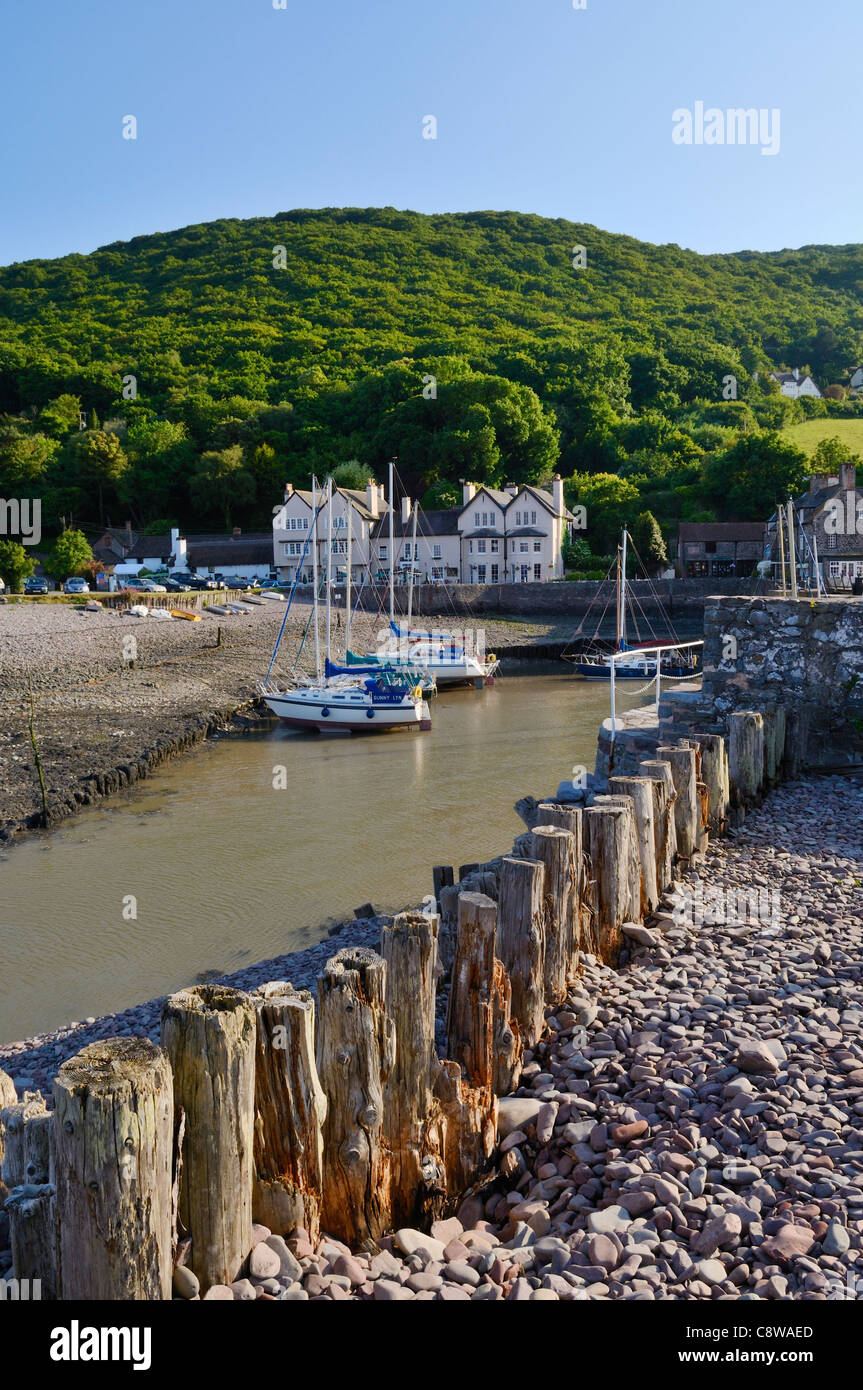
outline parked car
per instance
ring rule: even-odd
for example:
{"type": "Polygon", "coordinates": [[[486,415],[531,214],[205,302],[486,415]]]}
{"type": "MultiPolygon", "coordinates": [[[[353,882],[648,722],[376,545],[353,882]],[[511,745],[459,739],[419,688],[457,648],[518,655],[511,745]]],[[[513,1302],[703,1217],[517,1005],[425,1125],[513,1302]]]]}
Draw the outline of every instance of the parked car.
{"type": "Polygon", "coordinates": [[[37,595],[46,594],[49,592],[47,580],[43,577],[30,576],[25,580],[24,589],[25,595],[37,595]]]}
{"type": "Polygon", "coordinates": [[[171,580],[175,582],[182,588],[190,588],[195,577],[188,571],[174,571],[170,576],[171,580]]]}
{"type": "Polygon", "coordinates": [[[162,580],[162,586],[167,592],[176,593],[183,592],[188,586],[171,577],[162,580]]]}
{"type": "Polygon", "coordinates": [[[88,583],[81,577],[68,577],[63,586],[64,593],[69,594],[90,594],[90,589],[88,583]]]}
{"type": "Polygon", "coordinates": [[[142,582],[142,587],[145,592],[156,593],[167,593],[167,589],[165,585],[148,579],[142,582]]]}

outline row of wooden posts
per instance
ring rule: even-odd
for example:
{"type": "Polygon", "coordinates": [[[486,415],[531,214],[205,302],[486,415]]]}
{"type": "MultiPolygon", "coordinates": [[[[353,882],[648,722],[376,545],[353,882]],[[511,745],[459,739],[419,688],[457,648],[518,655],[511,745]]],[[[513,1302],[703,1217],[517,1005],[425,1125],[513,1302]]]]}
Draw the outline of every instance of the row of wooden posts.
{"type": "Polygon", "coordinates": [[[534,829],[516,839],[513,855],[462,870],[457,884],[449,867],[435,869],[435,910],[400,913],[382,927],[380,951],[347,947],[327,961],[314,996],[278,981],[248,993],[213,983],[182,990],[163,1005],[160,1047],[146,1039],[115,1038],[92,1044],[62,1065],[54,1083],[52,1112],[37,1093],[19,1102],[9,1079],[0,1071],[0,1151],[17,1280],[41,1280],[41,1296],[90,1300],[170,1298],[174,1263],[187,1262],[205,1288],[241,1277],[251,1248],[253,1219],[282,1235],[302,1226],[315,1243],[322,1229],[360,1249],[399,1225],[421,1226],[458,1208],[465,1194],[496,1178],[497,1099],[517,1086],[525,1050],[534,1048],[544,1031],[547,1010],[563,1002],[583,951],[615,964],[625,924],[651,915],[674,876],[677,859],[688,860],[778,777],[786,739],[782,708],[730,715],[728,738],[706,733],[657,750],[635,776],[611,776],[608,791],[585,809],[543,802],[534,829]],[[435,1045],[435,994],[441,973],[450,975],[445,1060],[439,1060],[435,1045]]]}

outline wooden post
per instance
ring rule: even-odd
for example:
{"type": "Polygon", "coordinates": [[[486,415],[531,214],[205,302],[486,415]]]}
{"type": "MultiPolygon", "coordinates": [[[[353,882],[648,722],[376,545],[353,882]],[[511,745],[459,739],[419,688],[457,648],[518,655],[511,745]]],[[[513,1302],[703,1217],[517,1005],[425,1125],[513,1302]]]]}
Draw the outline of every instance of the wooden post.
{"type": "Polygon", "coordinates": [[[493,1027],[492,994],[497,905],[485,895],[467,892],[460,895],[458,940],[450,990],[447,1023],[447,1056],[463,1068],[468,1085],[491,1090],[493,1077],[492,1058],[493,1027]]]}
{"type": "Polygon", "coordinates": [[[4,1185],[2,1177],[5,1143],[5,1130],[4,1111],[17,1103],[17,1093],[11,1077],[0,1068],[0,1203],[2,1205],[4,1185]]]}
{"type": "Polygon", "coordinates": [[[60,1299],[89,1301],[162,1300],[171,1298],[172,1258],[172,1203],[173,1089],[170,1063],[162,1050],[147,1039],[115,1038],[91,1044],[61,1066],[53,1085],[57,1247],[57,1289],[60,1299]]]}
{"type": "Polygon", "coordinates": [[[760,794],[764,772],[764,722],[761,713],[750,711],[738,711],[728,715],[729,735],[729,775],[735,804],[744,806],[755,801],[760,794]]]}
{"type": "Polygon", "coordinates": [[[680,856],[689,858],[696,852],[700,811],[697,790],[696,750],[688,746],[659,746],[656,751],[658,759],[665,760],[670,764],[676,797],[674,805],[675,826],[677,839],[677,851],[680,856]]]}
{"type": "Polygon", "coordinates": [[[545,867],[539,861],[505,857],[502,862],[496,952],[510,977],[512,993],[512,1015],[517,1022],[525,1048],[533,1048],[542,1035],[545,1025],[545,960],[543,898],[545,867]]]}
{"type": "Polygon", "coordinates": [[[808,760],[809,712],[805,706],[798,706],[783,710],[785,719],[785,727],[783,751],[783,768],[785,776],[789,778],[797,777],[808,760]]]}
{"type": "Polygon", "coordinates": [[[539,825],[531,834],[532,858],[542,863],[545,868],[543,892],[545,959],[545,1004],[558,1004],[566,997],[567,979],[571,973],[580,935],[576,889],[575,845],[573,833],[553,826],[539,825]]]}
{"type": "Polygon", "coordinates": [[[632,881],[631,859],[634,830],[632,809],[625,806],[594,805],[585,811],[586,842],[596,886],[596,914],[595,928],[598,952],[602,960],[610,964],[616,963],[622,941],[621,927],[624,921],[630,920],[632,881]]]}
{"type": "Polygon", "coordinates": [[[492,1089],[496,1095],[508,1095],[515,1089],[522,1067],[524,1047],[518,1023],[512,1014],[512,988],[510,978],[503,964],[498,958],[493,961],[492,1006],[492,1089]]]}
{"type": "Polygon", "coordinates": [[[43,1300],[56,1300],[56,1241],[53,1185],[45,1183],[15,1187],[6,1202],[5,1208],[9,1221],[14,1275],[15,1279],[39,1283],[39,1297],[43,1300]]]}
{"type": "Polygon", "coordinates": [[[395,1033],[386,1011],[386,963],[374,950],[348,947],[329,959],[317,983],[320,1012],[318,1047],[318,1073],[329,1104],[324,1128],[323,1223],[327,1231],[355,1247],[377,1238],[392,1226],[389,1202],[391,1190],[390,1159],[383,1140],[384,1087],[395,1062],[395,1033]]]}
{"type": "Polygon", "coordinates": [[[14,1101],[0,1113],[0,1131],[5,1132],[3,1160],[0,1175],[6,1188],[35,1183],[45,1183],[51,1179],[50,1132],[52,1121],[40,1091],[25,1092],[22,1101],[14,1101]]]}
{"type": "Polygon", "coordinates": [[[386,1007],[394,1029],[395,1060],[384,1087],[384,1141],[391,1155],[391,1218],[395,1227],[416,1225],[426,1215],[428,1196],[424,1161],[427,1151],[427,1126],[432,1104],[433,1087],[439,1065],[435,1049],[435,1011],[438,917],[404,911],[382,927],[381,955],[386,964],[386,1007]]]}
{"type": "Polygon", "coordinates": [[[435,900],[440,912],[440,901],[442,888],[452,886],[454,882],[454,872],[452,866],[435,866],[433,869],[433,889],[435,900]]]}
{"type": "Polygon", "coordinates": [[[440,892],[440,920],[438,936],[438,959],[440,968],[443,973],[451,972],[455,955],[458,932],[458,921],[460,889],[459,885],[444,885],[440,892]]]}
{"type": "Polygon", "coordinates": [[[178,1214],[192,1242],[189,1264],[205,1291],[213,1284],[230,1284],[241,1276],[252,1245],[252,1193],[254,1169],[255,1067],[256,1028],[254,1007],[249,995],[219,984],[190,987],[167,998],[162,1011],[161,1038],[172,1064],[176,1105],[185,1113],[185,1135],[178,1214]]]}
{"type": "Polygon", "coordinates": [[[642,895],[641,868],[635,817],[634,805],[631,797],[618,794],[601,794],[594,797],[594,806],[622,809],[626,814],[629,828],[627,832],[628,840],[626,860],[629,872],[629,893],[625,907],[625,921],[639,923],[642,917],[641,904],[642,895]]]}
{"type": "Polygon", "coordinates": [[[463,1079],[459,1064],[451,1059],[441,1062],[435,1085],[435,1096],[441,1109],[438,1124],[441,1166],[445,1174],[445,1196],[441,1212],[455,1211],[464,1195],[489,1168],[497,1140],[497,1100],[491,1088],[472,1087],[463,1079]]]}
{"type": "Polygon", "coordinates": [[[569,966],[570,974],[574,974],[578,967],[578,955],[581,945],[584,913],[583,902],[585,884],[583,812],[581,807],[566,807],[543,801],[538,807],[537,825],[550,825],[570,831],[573,835],[573,849],[575,876],[575,905],[573,914],[571,952],[569,966]]]}
{"type": "Polygon", "coordinates": [[[677,844],[674,805],[676,796],[670,762],[662,760],[644,760],[639,765],[639,772],[654,781],[654,825],[656,841],[656,855],[658,887],[662,893],[673,881],[677,844]]]}
{"type": "Polygon", "coordinates": [[[658,905],[660,895],[657,874],[656,834],[654,820],[654,783],[646,777],[626,776],[613,776],[608,783],[610,792],[632,798],[640,869],[640,916],[646,916],[654,912],[658,905]]]}
{"type": "Polygon", "coordinates": [[[764,739],[764,776],[767,783],[775,783],[779,777],[784,754],[785,734],[785,710],[783,706],[771,706],[762,711],[764,739]]]}
{"type": "Polygon", "coordinates": [[[727,820],[730,795],[727,746],[726,741],[720,734],[698,733],[692,736],[692,741],[697,743],[701,751],[701,781],[706,785],[708,793],[708,829],[715,834],[721,834],[727,820]]]}
{"type": "Polygon", "coordinates": [[[282,1236],[299,1226],[306,1230],[313,1245],[319,1240],[323,1165],[323,1126],[328,1104],[319,1081],[315,1060],[315,1005],[311,992],[294,990],[288,982],[270,982],[253,991],[251,997],[256,1013],[254,1170],[252,1205],[253,1218],[282,1236]]]}

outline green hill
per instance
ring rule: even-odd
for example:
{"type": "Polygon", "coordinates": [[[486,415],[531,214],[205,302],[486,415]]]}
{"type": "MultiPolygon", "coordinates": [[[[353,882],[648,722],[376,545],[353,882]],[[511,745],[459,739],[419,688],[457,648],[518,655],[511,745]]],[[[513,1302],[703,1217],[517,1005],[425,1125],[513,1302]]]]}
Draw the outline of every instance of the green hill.
{"type": "Polygon", "coordinates": [[[834,437],[839,439],[851,452],[863,458],[863,419],[841,419],[821,418],[806,421],[790,426],[783,432],[785,438],[805,452],[808,457],[812,456],[821,442],[834,437]]]}
{"type": "MultiPolygon", "coordinates": [[[[805,366],[825,385],[863,359],[863,245],[700,257],[675,245],[653,246],[584,225],[505,212],[428,216],[386,208],[288,212],[269,219],[225,220],[113,244],[87,255],[24,262],[0,270],[0,487],[8,491],[38,482],[57,517],[71,515],[93,524],[130,513],[139,524],[173,519],[263,525],[287,478],[298,482],[354,457],[366,473],[397,452],[405,485],[446,499],[447,485],[466,475],[492,483],[596,471],[627,475],[666,525],[712,502],[697,491],[705,458],[732,443],[739,429],[788,427],[809,408],[777,397],[763,379],[770,366],[805,366]],[[79,405],[97,430],[76,438],[79,405]],[[735,377],[738,400],[722,399],[728,376],[735,377]],[[98,422],[107,421],[116,443],[105,446],[98,422]],[[572,267],[576,246],[586,248],[586,267],[572,267]]],[[[854,416],[858,405],[830,403],[831,418],[854,416]]]]}

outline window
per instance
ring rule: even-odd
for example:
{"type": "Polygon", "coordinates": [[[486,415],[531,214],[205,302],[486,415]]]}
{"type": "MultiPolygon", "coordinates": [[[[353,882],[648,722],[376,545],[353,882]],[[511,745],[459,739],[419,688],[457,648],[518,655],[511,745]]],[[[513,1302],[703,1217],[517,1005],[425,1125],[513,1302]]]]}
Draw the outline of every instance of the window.
{"type": "Polygon", "coordinates": [[[496,521],[497,519],[495,513],[489,513],[489,529],[496,529],[496,521]]]}
{"type": "Polygon", "coordinates": [[[528,582],[529,570],[529,565],[520,565],[520,581],[524,583],[528,582]]]}
{"type": "Polygon", "coordinates": [[[542,542],[536,539],[533,544],[533,548],[535,553],[540,553],[542,549],[542,542]]]}
{"type": "Polygon", "coordinates": [[[379,557],[381,561],[386,561],[388,557],[388,546],[385,544],[381,544],[379,548],[379,557]]]}
{"type": "Polygon", "coordinates": [[[481,515],[480,512],[475,512],[474,523],[476,527],[480,527],[481,523],[480,518],[481,515]]]}
{"type": "Polygon", "coordinates": [[[836,549],[838,546],[838,538],[836,532],[828,532],[825,537],[827,549],[836,549]]]}
{"type": "Polygon", "coordinates": [[[490,549],[492,554],[499,554],[500,541],[496,539],[492,539],[490,543],[490,549]]]}
{"type": "Polygon", "coordinates": [[[333,524],[334,529],[346,529],[347,523],[346,517],[342,516],[340,517],[334,517],[333,524]]]}
{"type": "Polygon", "coordinates": [[[542,577],[542,569],[541,564],[534,564],[534,581],[541,581],[542,577]]]}
{"type": "Polygon", "coordinates": [[[519,545],[519,549],[520,553],[528,553],[529,549],[529,543],[526,541],[521,541],[519,545]]]}
{"type": "Polygon", "coordinates": [[[485,554],[487,551],[487,543],[485,539],[479,539],[477,542],[477,549],[479,554],[485,554]]]}
{"type": "Polygon", "coordinates": [[[516,510],[515,517],[515,522],[516,526],[521,526],[521,512],[516,510]]]}
{"type": "Polygon", "coordinates": [[[409,561],[412,558],[411,553],[411,542],[405,542],[404,547],[404,558],[409,561]]]}
{"type": "Polygon", "coordinates": [[[433,559],[440,559],[442,553],[440,544],[434,544],[432,552],[433,559]]]}
{"type": "Polygon", "coordinates": [[[487,528],[488,522],[488,516],[486,512],[482,512],[482,526],[487,528]]]}
{"type": "Polygon", "coordinates": [[[499,564],[491,564],[491,583],[495,584],[499,582],[499,564]]]}
{"type": "Polygon", "coordinates": [[[443,579],[443,566],[432,566],[432,577],[436,579],[443,579]]]}
{"type": "Polygon", "coordinates": [[[716,554],[716,541],[705,541],[705,554],[716,554]]]}
{"type": "Polygon", "coordinates": [[[537,522],[537,513],[534,509],[531,513],[531,524],[536,526],[537,522]]]}
{"type": "Polygon", "coordinates": [[[477,567],[477,581],[480,585],[486,583],[486,565],[482,564],[477,567]]]}
{"type": "Polygon", "coordinates": [[[331,553],[335,555],[338,554],[346,554],[347,548],[347,544],[346,540],[338,539],[334,539],[331,544],[331,553]]]}
{"type": "Polygon", "coordinates": [[[469,540],[469,553],[473,554],[473,540],[469,540]]]}

